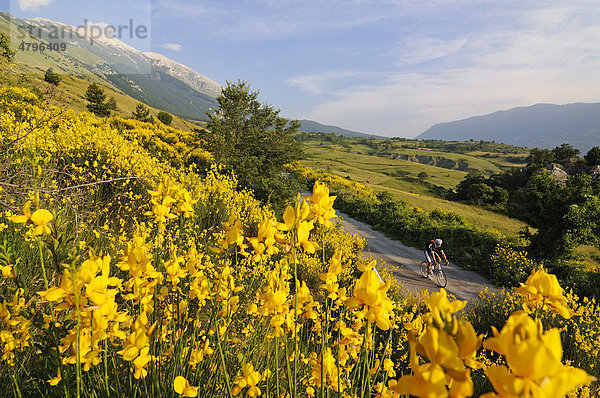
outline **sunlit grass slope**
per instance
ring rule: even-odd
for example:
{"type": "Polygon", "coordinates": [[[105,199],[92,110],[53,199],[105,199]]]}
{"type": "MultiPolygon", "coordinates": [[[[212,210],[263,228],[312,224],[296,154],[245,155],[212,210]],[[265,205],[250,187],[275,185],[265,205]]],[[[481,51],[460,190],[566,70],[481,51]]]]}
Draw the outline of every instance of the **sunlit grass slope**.
{"type": "Polygon", "coordinates": [[[396,198],[407,202],[410,206],[417,207],[430,211],[436,208],[452,211],[461,216],[470,223],[479,228],[486,229],[495,229],[507,235],[514,236],[526,227],[526,223],[477,207],[450,201],[443,199],[432,189],[432,185],[448,188],[453,188],[467,175],[466,171],[444,168],[400,159],[347,152],[345,147],[337,145],[315,146],[307,145],[305,150],[308,158],[303,162],[307,166],[330,171],[338,175],[367,185],[373,188],[375,192],[388,191],[396,198]],[[423,171],[427,176],[418,177],[423,171]]]}

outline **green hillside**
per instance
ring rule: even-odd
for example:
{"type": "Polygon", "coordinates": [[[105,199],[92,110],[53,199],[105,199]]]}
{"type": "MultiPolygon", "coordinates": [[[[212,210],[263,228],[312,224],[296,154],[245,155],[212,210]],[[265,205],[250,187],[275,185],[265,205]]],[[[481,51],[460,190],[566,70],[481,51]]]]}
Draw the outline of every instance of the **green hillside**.
{"type": "MultiPolygon", "coordinates": [[[[84,98],[85,92],[90,84],[95,82],[101,86],[109,98],[114,96],[117,103],[117,110],[113,113],[118,116],[129,117],[140,101],[124,93],[109,83],[92,74],[79,77],[60,73],[61,82],[56,88],[43,80],[45,70],[40,66],[31,66],[22,62],[17,62],[9,65],[3,58],[0,62],[0,86],[12,86],[19,85],[43,93],[47,92],[52,104],[78,112],[87,111],[86,102],[84,98]]],[[[171,126],[183,130],[188,131],[195,127],[201,127],[206,124],[202,122],[187,121],[175,115],[171,126]]],[[[149,106],[150,114],[156,119],[160,110],[149,106]]]]}
{"type": "Polygon", "coordinates": [[[487,175],[506,169],[510,165],[519,166],[528,152],[524,148],[511,147],[493,143],[426,142],[410,140],[348,138],[323,134],[305,134],[300,137],[304,144],[307,157],[303,163],[307,166],[329,171],[342,177],[365,184],[373,188],[375,192],[388,191],[397,199],[404,201],[413,207],[418,207],[428,211],[438,208],[455,212],[474,225],[485,230],[495,229],[513,237],[526,227],[525,223],[485,209],[443,199],[442,194],[448,189],[452,189],[471,171],[475,170],[487,175]],[[400,159],[401,155],[411,160],[400,159]],[[428,160],[432,164],[420,163],[428,160]],[[518,159],[520,163],[512,163],[518,159]]]}
{"type": "Polygon", "coordinates": [[[84,38],[79,38],[75,35],[67,41],[58,41],[48,38],[48,31],[42,27],[32,30],[40,36],[29,34],[22,28],[28,26],[28,20],[22,20],[5,13],[0,13],[0,32],[10,36],[20,36],[24,39],[12,40],[11,47],[16,50],[15,63],[42,70],[52,67],[57,72],[93,81],[98,81],[151,106],[185,118],[197,121],[203,121],[207,119],[205,111],[216,108],[217,104],[215,97],[199,92],[182,81],[159,70],[152,69],[151,60],[142,53],[125,45],[117,46],[98,42],[91,46],[84,38]],[[33,51],[33,44],[39,45],[41,43],[55,43],[67,46],[64,51],[33,51]],[[31,43],[29,48],[18,49],[22,42],[31,43]]]}

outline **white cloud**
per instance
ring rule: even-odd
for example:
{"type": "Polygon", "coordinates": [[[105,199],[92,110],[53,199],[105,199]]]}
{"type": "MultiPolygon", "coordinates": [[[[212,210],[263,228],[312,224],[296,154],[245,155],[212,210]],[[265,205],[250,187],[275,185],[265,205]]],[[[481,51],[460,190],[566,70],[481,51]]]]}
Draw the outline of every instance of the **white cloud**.
{"type": "Polygon", "coordinates": [[[412,5],[403,1],[387,0],[352,1],[344,0],[307,0],[301,1],[295,0],[221,1],[218,7],[207,1],[197,1],[190,3],[183,0],[157,0],[154,4],[153,17],[157,19],[184,18],[196,20],[200,29],[207,34],[223,39],[236,41],[247,40],[268,40],[311,35],[363,26],[375,26],[383,21],[395,18],[429,7],[429,5],[412,5]]]}
{"type": "Polygon", "coordinates": [[[182,49],[182,45],[181,44],[173,43],[166,43],[159,45],[163,48],[168,49],[174,51],[179,51],[182,49]]]}
{"type": "Polygon", "coordinates": [[[422,36],[412,45],[407,45],[396,70],[388,70],[386,77],[373,84],[351,86],[335,91],[332,99],[314,107],[306,117],[323,123],[342,125],[355,130],[379,134],[411,137],[421,133],[435,123],[455,120],[515,107],[541,103],[600,102],[600,92],[595,88],[600,87],[600,47],[600,8],[566,7],[557,7],[507,13],[510,23],[504,26],[489,26],[484,29],[474,30],[444,40],[422,36]],[[437,59],[435,66],[424,68],[417,63],[437,59]]]}
{"type": "Polygon", "coordinates": [[[589,86],[600,87],[600,76],[593,70],[588,71],[585,79],[579,79],[579,71],[567,72],[540,69],[488,70],[470,68],[436,75],[418,74],[401,74],[393,76],[385,83],[372,86],[356,87],[343,91],[338,91],[336,99],[315,107],[306,117],[322,123],[347,126],[355,130],[384,135],[412,137],[421,133],[435,123],[454,120],[510,108],[542,102],[565,103],[581,101],[591,102],[598,101],[599,95],[589,90],[589,86]]]}
{"type": "Polygon", "coordinates": [[[310,93],[318,95],[323,94],[332,90],[332,84],[336,81],[346,79],[360,75],[360,73],[355,71],[328,71],[324,72],[294,77],[287,79],[287,82],[290,86],[299,88],[310,93]]]}
{"type": "Polygon", "coordinates": [[[445,40],[428,37],[409,37],[403,41],[401,48],[397,50],[398,55],[397,66],[414,65],[438,59],[457,53],[467,43],[467,39],[463,37],[451,40],[445,40]]]}
{"type": "Polygon", "coordinates": [[[30,10],[35,11],[39,10],[40,7],[49,5],[53,0],[19,0],[18,3],[19,6],[22,11],[30,10]]]}

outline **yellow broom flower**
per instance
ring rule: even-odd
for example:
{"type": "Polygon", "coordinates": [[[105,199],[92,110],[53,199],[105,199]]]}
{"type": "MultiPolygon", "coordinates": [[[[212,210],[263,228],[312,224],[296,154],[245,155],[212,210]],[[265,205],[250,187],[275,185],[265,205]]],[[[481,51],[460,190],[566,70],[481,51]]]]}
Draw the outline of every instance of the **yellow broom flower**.
{"type": "Polygon", "coordinates": [[[537,308],[541,308],[550,307],[557,311],[560,315],[567,319],[571,318],[571,310],[566,306],[567,299],[555,275],[549,274],[543,268],[533,271],[527,280],[526,283],[515,289],[517,293],[521,294],[526,300],[523,304],[523,308],[526,312],[531,313],[537,308]]]}
{"type": "Polygon", "coordinates": [[[181,376],[177,376],[174,380],[173,387],[176,393],[186,397],[195,397],[198,395],[198,391],[199,387],[194,387],[190,385],[187,379],[181,376]]]}
{"type": "Polygon", "coordinates": [[[544,332],[540,321],[536,321],[530,318],[527,313],[522,311],[511,315],[500,332],[493,328],[494,337],[490,338],[484,343],[485,347],[503,355],[506,359],[507,367],[499,365],[490,366],[485,372],[499,395],[488,393],[488,397],[502,396],[507,397],[537,396],[544,397],[562,397],[575,388],[589,383],[592,379],[586,372],[580,369],[564,365],[561,360],[563,352],[561,343],[559,330],[555,328],[544,332]]]}
{"type": "Polygon", "coordinates": [[[242,366],[243,375],[237,377],[235,381],[235,385],[231,391],[233,395],[239,395],[244,388],[249,387],[245,394],[251,397],[255,397],[261,395],[261,392],[257,385],[261,380],[262,377],[260,372],[256,371],[251,363],[247,363],[242,366]]]}
{"type": "Polygon", "coordinates": [[[22,210],[23,215],[14,215],[10,217],[9,218],[10,221],[17,223],[27,223],[31,217],[31,213],[30,208],[32,201],[28,201],[23,205],[22,210]]]}

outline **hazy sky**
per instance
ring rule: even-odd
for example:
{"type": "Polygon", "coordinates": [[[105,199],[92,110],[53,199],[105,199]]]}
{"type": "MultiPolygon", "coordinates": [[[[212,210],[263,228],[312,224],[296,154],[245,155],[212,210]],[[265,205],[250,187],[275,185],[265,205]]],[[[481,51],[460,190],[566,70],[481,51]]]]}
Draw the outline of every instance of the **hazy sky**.
{"type": "Polygon", "coordinates": [[[423,0],[290,1],[286,0],[244,1],[123,0],[118,1],[14,0],[4,8],[19,17],[42,16],[79,26],[85,20],[121,25],[130,19],[151,26],[151,39],[133,45],[145,51],[151,49],[187,65],[223,85],[228,80],[248,80],[254,90],[260,90],[260,99],[279,108],[286,117],[311,119],[357,131],[382,135],[413,137],[436,123],[537,103],[600,102],[600,0],[583,1],[423,0]]]}

